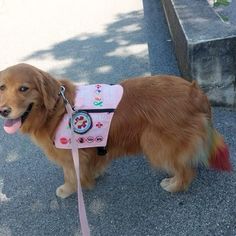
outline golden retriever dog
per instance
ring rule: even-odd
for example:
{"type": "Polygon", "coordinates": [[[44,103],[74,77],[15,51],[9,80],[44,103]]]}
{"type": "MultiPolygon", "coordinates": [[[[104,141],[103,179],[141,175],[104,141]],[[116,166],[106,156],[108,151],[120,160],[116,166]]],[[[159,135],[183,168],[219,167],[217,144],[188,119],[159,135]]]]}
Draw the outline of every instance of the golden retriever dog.
{"type": "MultiPolygon", "coordinates": [[[[161,168],[167,171],[171,177],[162,180],[160,184],[163,189],[170,192],[174,192],[186,190],[194,178],[198,164],[203,164],[217,169],[226,170],[231,170],[228,150],[221,135],[213,128],[211,118],[211,109],[207,98],[195,82],[191,83],[179,77],[164,75],[128,79],[120,83],[124,91],[123,96],[114,114],[109,133],[107,147],[107,153],[102,157],[98,156],[96,148],[80,149],[80,176],[82,187],[89,188],[94,187],[96,178],[103,173],[108,164],[115,158],[142,153],[154,168],[161,168]]],[[[58,125],[66,112],[62,97],[58,95],[62,84],[66,88],[65,96],[73,106],[76,85],[68,80],[57,80],[47,73],[30,65],[24,64],[17,64],[0,72],[0,114],[4,119],[4,125],[7,129],[15,131],[19,129],[22,133],[28,134],[38,146],[40,146],[47,156],[63,168],[64,176],[64,184],[57,188],[56,195],[62,198],[66,198],[76,191],[77,181],[71,151],[67,149],[57,149],[54,145],[54,136],[58,125]]]]}

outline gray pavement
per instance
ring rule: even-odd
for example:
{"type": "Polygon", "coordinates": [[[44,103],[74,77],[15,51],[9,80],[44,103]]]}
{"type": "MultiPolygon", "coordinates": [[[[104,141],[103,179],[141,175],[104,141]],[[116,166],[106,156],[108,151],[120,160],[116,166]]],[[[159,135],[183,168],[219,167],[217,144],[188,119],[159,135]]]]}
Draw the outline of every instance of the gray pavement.
{"type": "MultiPolygon", "coordinates": [[[[235,171],[230,174],[199,168],[197,177],[187,193],[169,194],[160,188],[159,183],[167,174],[150,168],[144,158],[139,158],[125,158],[114,161],[103,177],[99,178],[96,188],[91,191],[84,191],[84,195],[90,227],[93,235],[109,236],[122,235],[164,235],[168,236],[187,235],[220,235],[231,236],[236,235],[236,176],[235,171]]],[[[167,27],[159,0],[143,0],[144,12],[139,1],[115,1],[118,10],[111,13],[101,24],[95,10],[92,16],[98,28],[88,21],[89,34],[85,34],[86,27],[80,32],[75,29],[77,35],[72,34],[73,30],[66,28],[62,36],[52,33],[50,42],[43,38],[47,31],[39,32],[42,38],[36,39],[34,34],[32,41],[36,45],[29,45],[30,50],[23,44],[17,55],[11,56],[7,54],[7,47],[0,43],[0,49],[6,57],[0,60],[0,70],[7,65],[19,61],[28,62],[61,76],[65,76],[75,81],[115,83],[124,78],[137,75],[161,73],[178,74],[178,71],[167,27]],[[39,50],[36,48],[38,39],[39,50]],[[66,33],[72,37],[67,38],[66,33]],[[122,9],[122,4],[127,4],[122,9]]],[[[80,235],[79,231],[76,194],[64,201],[55,197],[55,188],[62,183],[63,178],[61,169],[49,162],[42,152],[26,137],[21,135],[9,136],[1,130],[0,135],[0,236],[76,235],[80,235]]],[[[227,142],[230,146],[231,157],[234,167],[236,162],[236,111],[220,107],[214,109],[214,124],[225,137],[227,142]]],[[[79,1],[86,9],[76,9],[86,18],[90,11],[91,2],[85,6],[79,1]]],[[[99,10],[110,7],[107,1],[99,1],[98,7],[93,1],[95,9],[99,10]]],[[[25,28],[26,41],[30,44],[29,36],[32,32],[25,28]]],[[[80,7],[73,1],[68,1],[72,4],[71,8],[80,7]]],[[[44,7],[45,19],[47,16],[47,3],[44,7]]],[[[64,10],[63,6],[59,5],[56,12],[64,10]]],[[[9,36],[12,32],[5,30],[5,37],[9,36]]],[[[23,8],[30,8],[30,0],[23,8]]],[[[45,25],[46,29],[50,28],[51,22],[48,22],[49,26],[45,25]]],[[[69,21],[76,19],[69,15],[69,21]]],[[[0,6],[7,8],[6,2],[0,6]]],[[[83,20],[82,16],[78,14],[79,19],[83,20]]],[[[13,53],[12,47],[8,50],[13,53]]],[[[8,40],[14,42],[13,38],[8,40]]]]}

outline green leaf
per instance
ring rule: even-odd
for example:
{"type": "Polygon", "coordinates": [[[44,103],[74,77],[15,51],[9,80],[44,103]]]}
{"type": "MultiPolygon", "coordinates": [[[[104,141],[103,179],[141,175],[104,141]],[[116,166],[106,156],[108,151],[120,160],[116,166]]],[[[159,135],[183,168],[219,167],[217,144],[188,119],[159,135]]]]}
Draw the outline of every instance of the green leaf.
{"type": "Polygon", "coordinates": [[[214,7],[217,7],[221,5],[226,6],[228,6],[230,2],[227,0],[218,0],[214,3],[214,7]]]}

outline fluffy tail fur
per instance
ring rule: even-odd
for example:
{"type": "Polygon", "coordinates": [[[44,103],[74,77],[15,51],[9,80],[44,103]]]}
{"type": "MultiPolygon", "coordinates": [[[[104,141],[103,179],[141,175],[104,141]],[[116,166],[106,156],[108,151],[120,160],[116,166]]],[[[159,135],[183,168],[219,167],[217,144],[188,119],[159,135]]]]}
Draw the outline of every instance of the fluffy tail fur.
{"type": "Polygon", "coordinates": [[[223,137],[214,129],[213,129],[210,124],[210,133],[209,137],[210,139],[208,163],[209,167],[219,170],[226,171],[231,171],[232,169],[232,167],[229,158],[229,151],[228,147],[225,143],[223,137]]]}

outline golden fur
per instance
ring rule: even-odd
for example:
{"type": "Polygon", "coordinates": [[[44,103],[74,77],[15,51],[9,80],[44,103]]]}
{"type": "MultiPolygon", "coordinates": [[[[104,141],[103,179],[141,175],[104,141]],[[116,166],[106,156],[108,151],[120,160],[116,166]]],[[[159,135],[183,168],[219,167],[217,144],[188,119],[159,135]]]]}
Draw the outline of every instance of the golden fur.
{"type": "MultiPolygon", "coordinates": [[[[172,192],[185,190],[192,181],[195,174],[193,163],[194,155],[201,144],[206,138],[206,124],[211,118],[210,106],[207,98],[195,83],[190,83],[178,77],[161,75],[131,79],[120,82],[124,89],[124,94],[113,118],[109,135],[107,148],[108,152],[105,157],[97,156],[95,148],[80,150],[81,182],[83,187],[94,187],[96,177],[103,173],[106,167],[112,159],[126,155],[144,153],[151,165],[166,170],[173,177],[162,180],[161,185],[165,190],[172,192]]],[[[66,96],[72,105],[75,92],[75,86],[72,82],[65,80],[57,80],[47,73],[27,64],[18,64],[0,72],[0,86],[5,85],[4,90],[0,92],[0,107],[6,106],[11,107],[12,111],[8,117],[13,119],[22,115],[30,103],[33,103],[33,108],[21,128],[22,133],[28,133],[36,144],[40,146],[48,157],[63,168],[65,183],[56,189],[57,196],[64,198],[76,191],[76,177],[70,150],[56,149],[53,143],[56,128],[65,113],[65,108],[62,100],[58,95],[61,85],[66,86],[66,96]],[[24,92],[20,92],[18,88],[23,85],[30,88],[24,92]]]]}

